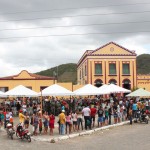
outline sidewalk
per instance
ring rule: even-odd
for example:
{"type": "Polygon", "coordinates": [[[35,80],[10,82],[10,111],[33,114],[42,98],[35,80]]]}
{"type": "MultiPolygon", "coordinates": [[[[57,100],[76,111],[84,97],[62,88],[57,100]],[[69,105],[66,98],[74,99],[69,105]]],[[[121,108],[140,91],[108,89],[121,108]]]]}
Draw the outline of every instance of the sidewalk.
{"type": "Polygon", "coordinates": [[[54,143],[58,141],[65,140],[72,138],[78,137],[79,136],[83,136],[93,134],[95,132],[103,130],[109,130],[111,128],[119,126],[125,125],[129,123],[129,121],[124,121],[126,122],[123,122],[116,124],[105,126],[100,128],[96,128],[91,130],[84,130],[79,132],[66,135],[58,135],[60,134],[52,136],[48,135],[34,136],[33,135],[32,140],[37,141],[47,142],[51,142],[54,143]]]}
{"type": "MultiPolygon", "coordinates": [[[[56,117],[55,122],[54,134],[53,136],[49,135],[49,130],[47,135],[43,135],[31,136],[32,140],[37,141],[48,142],[52,142],[54,143],[61,140],[66,140],[72,138],[74,138],[80,136],[89,135],[94,133],[95,132],[103,130],[107,130],[111,128],[124,125],[129,123],[129,121],[125,121],[117,124],[113,124],[111,125],[105,126],[98,128],[94,128],[91,130],[82,130],[78,132],[76,132],[69,134],[63,135],[59,135],[58,124],[57,125],[58,117],[56,117]]],[[[19,120],[19,118],[18,117],[14,117],[14,127],[18,124],[19,120]]],[[[33,126],[29,125],[29,131],[32,133],[33,132],[32,127],[33,126]]],[[[2,126],[1,131],[5,131],[5,130],[2,126]]]]}

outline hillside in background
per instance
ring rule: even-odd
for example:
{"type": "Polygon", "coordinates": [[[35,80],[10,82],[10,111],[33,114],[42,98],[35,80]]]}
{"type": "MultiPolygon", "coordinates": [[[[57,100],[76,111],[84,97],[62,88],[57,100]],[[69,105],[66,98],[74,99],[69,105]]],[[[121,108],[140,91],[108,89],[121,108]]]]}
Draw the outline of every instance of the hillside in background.
{"type": "MultiPolygon", "coordinates": [[[[67,63],[69,64],[64,64],[57,66],[59,67],[55,67],[36,73],[37,74],[46,76],[50,76],[52,77],[57,76],[57,71],[58,73],[58,82],[73,82],[71,83],[76,84],[77,82],[77,64],[71,63],[67,63]]],[[[150,54],[143,54],[138,56],[137,57],[137,73],[140,74],[149,74],[150,72],[150,54]]]]}
{"type": "Polygon", "coordinates": [[[56,67],[51,68],[46,70],[44,70],[40,72],[36,73],[37,74],[45,76],[49,76],[53,77],[55,76],[56,78],[58,73],[58,82],[73,82],[71,83],[76,84],[77,80],[77,64],[71,63],[67,63],[69,64],[63,64],[56,67]]]}
{"type": "Polygon", "coordinates": [[[141,54],[143,55],[139,55],[137,58],[137,73],[140,74],[150,74],[150,54],[141,54]]]}

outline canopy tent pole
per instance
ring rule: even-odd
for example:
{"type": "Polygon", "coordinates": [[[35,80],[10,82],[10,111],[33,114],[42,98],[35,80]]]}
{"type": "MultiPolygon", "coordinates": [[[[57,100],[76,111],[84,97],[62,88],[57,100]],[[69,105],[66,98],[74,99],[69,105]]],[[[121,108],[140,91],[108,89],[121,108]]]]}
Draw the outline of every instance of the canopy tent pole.
{"type": "Polygon", "coordinates": [[[43,110],[43,101],[42,98],[43,100],[42,93],[42,89],[41,92],[41,116],[42,118],[43,110]]]}

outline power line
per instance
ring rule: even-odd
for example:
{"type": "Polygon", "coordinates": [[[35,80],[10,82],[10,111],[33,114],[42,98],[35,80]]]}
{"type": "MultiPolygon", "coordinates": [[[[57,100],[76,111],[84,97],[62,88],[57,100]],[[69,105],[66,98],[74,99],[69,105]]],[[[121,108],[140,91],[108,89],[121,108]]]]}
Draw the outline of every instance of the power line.
{"type": "Polygon", "coordinates": [[[42,18],[38,17],[40,18],[35,18],[21,19],[12,20],[0,21],[1,22],[10,22],[15,21],[13,22],[24,21],[39,20],[44,19],[51,19],[58,18],[62,18],[69,17],[67,18],[81,17],[97,16],[98,16],[102,15],[100,16],[107,15],[122,15],[126,14],[124,15],[129,14],[134,14],[145,13],[149,13],[150,11],[144,11],[138,12],[134,12],[130,11],[132,12],[124,12],[114,13],[110,13],[96,14],[90,14],[78,15],[70,16],[72,15],[68,16],[56,17],[48,17],[42,18]]]}
{"type": "Polygon", "coordinates": [[[68,36],[78,36],[93,35],[99,35],[97,34],[101,35],[116,34],[125,34],[140,33],[149,33],[150,31],[132,31],[124,32],[126,31],[122,32],[105,32],[97,33],[99,32],[95,33],[89,33],[75,34],[69,34],[55,35],[34,35],[36,36],[32,35],[34,36],[19,37],[10,37],[0,38],[0,40],[13,39],[18,39],[33,38],[48,37],[61,37],[65,36],[63,37],[68,36]]]}
{"type": "Polygon", "coordinates": [[[112,22],[105,23],[97,24],[99,23],[91,24],[87,24],[75,25],[61,26],[45,26],[37,27],[23,28],[16,28],[12,29],[14,28],[4,29],[0,29],[0,31],[6,31],[9,30],[7,31],[12,30],[22,30],[33,29],[37,29],[52,28],[62,28],[75,27],[90,26],[96,26],[107,25],[111,25],[124,24],[122,25],[126,24],[130,24],[141,23],[149,23],[150,21],[141,21],[143,22],[139,21],[130,21],[126,22],[114,22],[116,23],[112,22]]]}
{"type": "Polygon", "coordinates": [[[32,13],[36,12],[34,13],[39,12],[47,12],[54,11],[67,10],[82,9],[88,9],[97,8],[104,7],[108,7],[112,6],[113,7],[126,6],[130,6],[134,5],[132,6],[137,5],[146,5],[144,4],[149,5],[150,3],[146,2],[142,2],[144,3],[133,3],[119,4],[113,4],[105,5],[95,6],[83,7],[79,7],[65,8],[59,8],[44,10],[38,10],[30,11],[26,12],[28,11],[24,11],[20,12],[22,11],[18,12],[8,12],[0,13],[0,14],[4,15],[2,14],[14,14],[27,13],[31,13],[34,12],[32,13]]]}

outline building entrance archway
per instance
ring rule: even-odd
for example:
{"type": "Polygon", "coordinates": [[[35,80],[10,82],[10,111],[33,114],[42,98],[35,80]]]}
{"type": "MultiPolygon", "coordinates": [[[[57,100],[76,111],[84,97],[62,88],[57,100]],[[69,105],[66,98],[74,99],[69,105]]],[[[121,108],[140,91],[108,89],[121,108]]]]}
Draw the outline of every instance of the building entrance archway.
{"type": "Polygon", "coordinates": [[[96,87],[101,87],[103,85],[103,81],[100,79],[96,79],[98,80],[94,80],[96,81],[94,82],[96,87]]]}
{"type": "Polygon", "coordinates": [[[123,88],[130,90],[131,88],[131,81],[128,79],[124,79],[122,83],[123,84],[123,88]]]}

